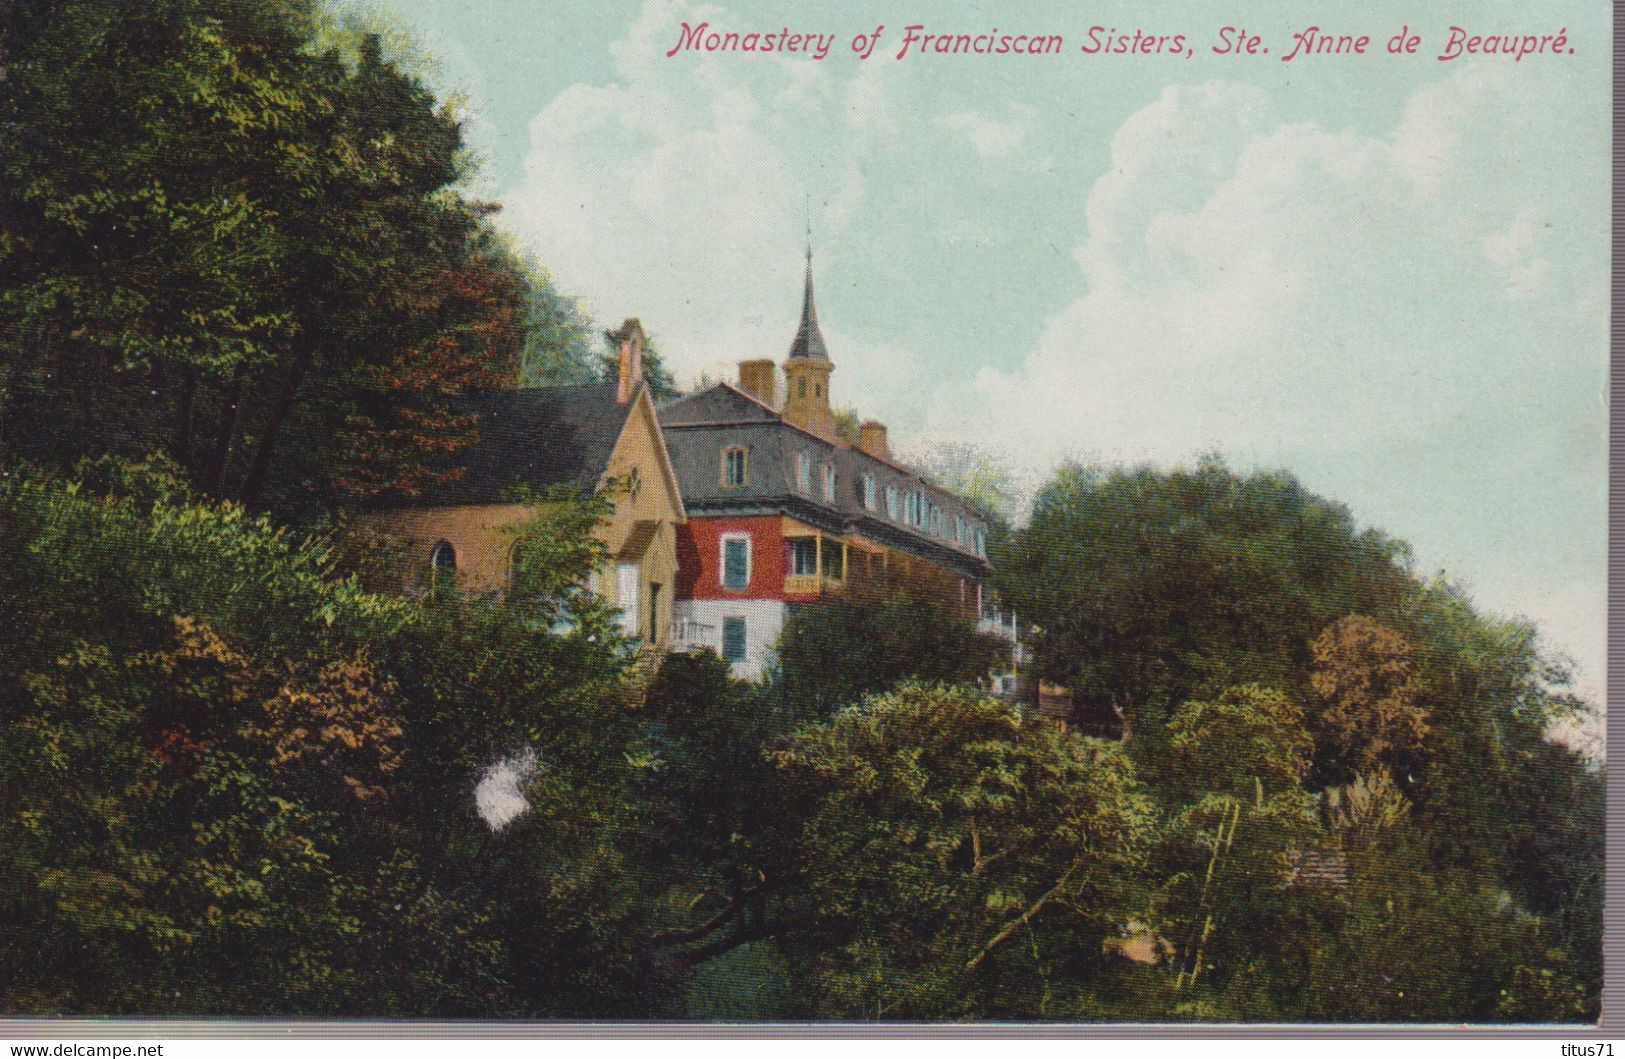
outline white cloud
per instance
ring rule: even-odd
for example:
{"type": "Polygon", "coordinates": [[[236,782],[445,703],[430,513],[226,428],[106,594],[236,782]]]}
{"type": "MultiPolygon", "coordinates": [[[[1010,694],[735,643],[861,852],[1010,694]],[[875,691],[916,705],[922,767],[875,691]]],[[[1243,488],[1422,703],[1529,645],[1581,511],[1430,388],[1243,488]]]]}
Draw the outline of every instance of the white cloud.
{"type": "Polygon", "coordinates": [[[604,321],[638,315],[652,331],[680,380],[744,357],[783,355],[799,309],[801,250],[807,203],[819,246],[837,245],[865,199],[862,152],[883,142],[896,121],[883,80],[860,64],[820,63],[798,57],[664,56],[681,22],[720,21],[723,9],[668,0],[649,0],[625,39],[613,44],[614,80],[602,85],[575,84],[557,96],[532,120],[524,178],[504,195],[504,222],[604,321]],[[820,139],[844,144],[838,156],[823,157],[807,149],[820,139]]]}
{"type": "Polygon", "coordinates": [[[1507,228],[1484,236],[1480,241],[1484,255],[1489,261],[1505,270],[1507,277],[1506,292],[1511,299],[1520,300],[1532,297],[1540,288],[1550,269],[1550,261],[1535,252],[1547,228],[1540,220],[1540,213],[1534,206],[1522,209],[1507,228]]]}
{"type": "Polygon", "coordinates": [[[1029,104],[1013,103],[1006,117],[998,118],[973,110],[955,112],[940,119],[942,127],[962,134],[980,157],[987,160],[1009,158],[1023,147],[1038,125],[1038,110],[1029,104]]]}
{"type": "Polygon", "coordinates": [[[1042,467],[1072,455],[1182,463],[1211,448],[1240,463],[1290,467],[1314,489],[1350,503],[1361,520],[1416,539],[1424,558],[1474,579],[1479,600],[1493,610],[1526,611],[1587,666],[1593,689],[1602,670],[1596,592],[1602,578],[1605,423],[1588,404],[1590,392],[1606,380],[1606,320],[1587,280],[1559,283],[1543,248],[1554,226],[1574,259],[1606,268],[1606,244],[1593,236],[1595,202],[1529,206],[1548,192],[1543,173],[1505,128],[1538,128],[1550,106],[1499,78],[1459,75],[1417,91],[1391,135],[1368,135],[1270,119],[1270,99],[1258,89],[1227,83],[1172,87],[1125,122],[1114,138],[1110,165],[1081,199],[1088,233],[1078,250],[1083,292],[1051,317],[1025,360],[1010,371],[984,367],[971,381],[945,385],[932,402],[926,437],[977,438],[1042,467]],[[1518,572],[1537,583],[1558,568],[1594,570],[1589,586],[1544,593],[1520,590],[1518,572]],[[1579,526],[1546,554],[1531,557],[1527,541],[1552,538],[1548,521],[1561,509],[1579,526]],[[1446,554],[1429,542],[1454,542],[1446,554]]]}

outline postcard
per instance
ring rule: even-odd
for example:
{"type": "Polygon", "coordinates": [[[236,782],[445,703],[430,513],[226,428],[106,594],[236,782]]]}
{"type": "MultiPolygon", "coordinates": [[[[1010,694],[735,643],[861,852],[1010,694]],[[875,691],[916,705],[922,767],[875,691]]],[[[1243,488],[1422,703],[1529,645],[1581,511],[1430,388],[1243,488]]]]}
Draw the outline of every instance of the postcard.
{"type": "Polygon", "coordinates": [[[0,1016],[746,1023],[1597,1025],[1603,993],[1612,11],[1597,2],[929,4],[517,0],[29,0],[0,18],[0,1016]]]}

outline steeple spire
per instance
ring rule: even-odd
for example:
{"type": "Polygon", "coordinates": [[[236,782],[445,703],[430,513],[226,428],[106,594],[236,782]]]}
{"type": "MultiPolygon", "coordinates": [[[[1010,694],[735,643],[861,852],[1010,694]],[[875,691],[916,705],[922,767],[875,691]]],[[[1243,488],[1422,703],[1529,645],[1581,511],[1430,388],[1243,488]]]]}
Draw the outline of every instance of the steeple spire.
{"type": "Polygon", "coordinates": [[[809,206],[806,234],[806,263],[803,310],[801,320],[789,354],[790,359],[805,358],[825,361],[829,360],[824,340],[818,323],[813,289],[810,214],[809,206]]]}

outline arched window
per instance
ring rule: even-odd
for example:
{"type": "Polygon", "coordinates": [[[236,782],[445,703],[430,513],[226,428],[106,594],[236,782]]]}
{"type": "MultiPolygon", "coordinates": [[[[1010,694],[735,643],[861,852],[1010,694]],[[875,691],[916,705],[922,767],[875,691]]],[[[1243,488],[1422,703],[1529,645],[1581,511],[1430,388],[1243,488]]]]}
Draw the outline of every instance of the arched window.
{"type": "Polygon", "coordinates": [[[457,559],[454,547],[447,541],[441,540],[432,549],[430,558],[432,585],[436,588],[443,586],[454,587],[457,567],[457,559]]]}

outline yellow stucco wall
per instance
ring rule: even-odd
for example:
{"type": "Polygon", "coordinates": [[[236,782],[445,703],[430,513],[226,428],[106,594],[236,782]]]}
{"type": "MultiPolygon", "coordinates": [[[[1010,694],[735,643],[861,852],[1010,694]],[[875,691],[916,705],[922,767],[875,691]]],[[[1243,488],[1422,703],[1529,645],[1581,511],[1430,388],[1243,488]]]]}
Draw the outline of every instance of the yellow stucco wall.
{"type": "MultiPolygon", "coordinates": [[[[637,633],[663,649],[670,646],[677,567],[676,528],[684,514],[651,402],[645,391],[632,406],[610,459],[606,480],[631,481],[631,487],[615,490],[613,516],[596,531],[611,556],[607,568],[594,574],[593,589],[613,601],[616,597],[616,567],[629,560],[638,564],[640,588],[637,633]],[[656,528],[639,555],[624,555],[629,542],[646,535],[640,528],[652,522],[656,528]]],[[[363,527],[405,543],[408,568],[401,573],[405,591],[421,591],[429,583],[431,553],[442,539],[456,549],[458,585],[468,592],[500,592],[507,586],[514,527],[537,514],[537,506],[516,504],[487,504],[400,509],[372,514],[358,520],[363,527]]]]}

